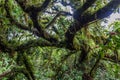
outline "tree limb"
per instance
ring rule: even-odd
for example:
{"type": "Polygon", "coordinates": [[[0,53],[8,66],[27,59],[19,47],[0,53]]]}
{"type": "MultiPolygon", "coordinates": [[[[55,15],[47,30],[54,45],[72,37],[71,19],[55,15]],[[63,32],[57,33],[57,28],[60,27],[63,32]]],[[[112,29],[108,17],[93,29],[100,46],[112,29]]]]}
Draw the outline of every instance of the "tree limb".
{"type": "MultiPolygon", "coordinates": [[[[68,43],[67,46],[72,49],[73,49],[73,39],[77,31],[78,31],[82,28],[84,27],[89,23],[96,20],[102,19],[112,14],[112,13],[120,4],[120,0],[113,0],[110,2],[104,7],[98,10],[98,11],[91,15],[83,15],[82,17],[78,17],[80,18],[76,20],[78,21],[76,21],[71,25],[70,26],[67,31],[65,35],[66,37],[66,42],[68,43]]],[[[82,14],[80,13],[81,14],[76,14],[78,15],[82,14]]]]}
{"type": "Polygon", "coordinates": [[[28,6],[24,3],[27,3],[23,0],[24,1],[16,0],[15,0],[20,6],[23,10],[24,12],[29,13],[32,11],[38,12],[37,13],[42,11],[46,9],[51,1],[52,0],[45,0],[41,6],[32,5],[28,6]]]}
{"type": "MultiPolygon", "coordinates": [[[[7,15],[8,19],[9,17],[10,22],[16,25],[19,29],[26,30],[30,32],[31,32],[39,37],[41,37],[52,42],[57,42],[57,39],[54,38],[49,34],[43,30],[42,31],[41,25],[39,25],[37,18],[38,17],[37,12],[36,12],[32,10],[32,13],[31,11],[30,16],[33,22],[33,26],[38,30],[32,29],[31,29],[27,26],[20,23],[15,20],[10,13],[8,5],[8,0],[5,0],[5,8],[7,15]]],[[[21,3],[21,5],[22,5],[22,4],[21,3]]]]}
{"type": "Polygon", "coordinates": [[[45,40],[37,39],[34,40],[31,40],[18,46],[17,46],[15,50],[18,51],[23,51],[28,49],[32,47],[37,47],[38,46],[43,47],[48,46],[52,46],[54,45],[49,42],[45,40]]]}
{"type": "Polygon", "coordinates": [[[73,15],[74,19],[79,21],[80,19],[80,17],[84,12],[85,11],[95,2],[97,1],[95,0],[86,0],[86,4],[85,2],[84,5],[76,10],[73,15]]]}

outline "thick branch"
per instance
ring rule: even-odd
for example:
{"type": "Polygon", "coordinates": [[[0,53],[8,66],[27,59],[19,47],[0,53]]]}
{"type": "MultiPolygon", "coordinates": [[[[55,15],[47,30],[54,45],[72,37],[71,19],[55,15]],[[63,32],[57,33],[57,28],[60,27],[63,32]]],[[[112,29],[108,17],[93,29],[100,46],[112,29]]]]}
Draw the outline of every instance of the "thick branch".
{"type": "Polygon", "coordinates": [[[74,19],[79,21],[80,19],[80,17],[84,12],[85,11],[97,0],[86,0],[86,4],[85,2],[84,5],[76,10],[73,15],[74,19]]]}
{"type": "Polygon", "coordinates": [[[47,46],[54,46],[52,44],[47,41],[44,40],[44,41],[40,39],[35,39],[37,40],[31,40],[17,47],[16,46],[16,51],[23,51],[28,49],[32,47],[37,47],[38,46],[42,47],[47,46]]]}
{"type": "Polygon", "coordinates": [[[33,24],[34,28],[36,28],[38,30],[40,37],[41,37],[51,42],[57,42],[57,39],[52,36],[42,29],[42,27],[38,22],[37,16],[38,18],[38,16],[36,12],[32,12],[30,15],[32,22],[33,20],[33,24]]]}
{"type": "Polygon", "coordinates": [[[54,47],[61,48],[65,48],[69,50],[70,49],[65,46],[65,42],[57,43],[52,43],[46,40],[42,39],[33,39],[35,40],[31,40],[16,47],[15,51],[24,51],[29,49],[33,47],[54,47]]]}
{"type": "Polygon", "coordinates": [[[51,1],[52,0],[45,0],[41,6],[34,6],[36,5],[27,6],[25,1],[16,0],[16,1],[20,6],[23,10],[24,12],[29,13],[32,11],[38,12],[37,13],[42,11],[45,10],[51,1]]]}
{"type": "MultiPolygon", "coordinates": [[[[102,19],[108,16],[113,13],[113,12],[120,4],[120,0],[112,0],[111,2],[106,5],[106,6],[102,8],[92,15],[83,15],[82,17],[78,17],[81,18],[76,20],[78,21],[74,21],[76,22],[70,26],[65,35],[66,37],[66,42],[68,43],[67,46],[72,49],[73,47],[73,39],[75,35],[76,32],[78,31],[90,22],[95,21],[97,19],[102,19]]],[[[79,15],[78,13],[77,15],[79,15]]]]}
{"type": "Polygon", "coordinates": [[[16,0],[21,7],[22,7],[23,11],[27,12],[29,15],[33,23],[34,28],[38,29],[37,30],[36,34],[38,35],[39,33],[39,37],[41,37],[52,42],[56,42],[58,40],[54,38],[49,34],[42,29],[42,27],[38,22],[38,13],[42,11],[47,8],[47,7],[49,4],[51,0],[47,1],[49,0],[45,0],[42,5],[43,6],[38,7],[32,6],[27,8],[26,9],[25,4],[22,4],[24,3],[18,0],[16,0]]]}
{"type": "Polygon", "coordinates": [[[8,6],[8,0],[5,1],[5,10],[6,10],[7,16],[12,24],[15,24],[19,29],[26,30],[33,33],[33,34],[37,35],[38,37],[41,37],[45,39],[46,39],[52,42],[56,42],[58,40],[54,38],[52,38],[52,36],[50,35],[48,33],[42,30],[41,26],[39,24],[37,19],[37,16],[38,16],[36,12],[33,11],[33,12],[30,13],[31,18],[33,22],[33,24],[36,29],[31,29],[29,27],[18,22],[13,18],[12,15],[10,14],[10,11],[9,11],[10,10],[8,6]],[[36,30],[37,29],[37,30],[36,30]]]}

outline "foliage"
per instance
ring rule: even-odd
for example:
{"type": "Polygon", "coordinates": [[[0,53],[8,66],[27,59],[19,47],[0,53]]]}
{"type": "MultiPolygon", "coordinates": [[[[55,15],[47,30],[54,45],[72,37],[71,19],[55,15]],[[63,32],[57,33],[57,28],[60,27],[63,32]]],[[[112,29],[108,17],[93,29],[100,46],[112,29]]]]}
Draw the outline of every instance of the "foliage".
{"type": "Polygon", "coordinates": [[[105,26],[100,26],[103,19],[110,15],[117,9],[120,4],[120,0],[110,0],[112,1],[104,0],[68,0],[70,1],[64,0],[0,0],[0,79],[5,80],[94,80],[115,80],[120,79],[119,73],[120,67],[120,33],[120,21],[118,20],[109,25],[106,30],[105,26]]]}

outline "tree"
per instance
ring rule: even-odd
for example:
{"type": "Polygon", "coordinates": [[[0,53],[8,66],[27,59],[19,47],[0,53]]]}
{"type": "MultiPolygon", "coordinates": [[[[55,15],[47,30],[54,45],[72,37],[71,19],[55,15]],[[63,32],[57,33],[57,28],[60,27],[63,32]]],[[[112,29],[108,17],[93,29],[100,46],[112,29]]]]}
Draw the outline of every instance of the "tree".
{"type": "MultiPolygon", "coordinates": [[[[63,0],[31,0],[31,3],[27,0],[5,0],[3,1],[1,0],[0,7],[1,12],[0,21],[0,50],[1,52],[8,53],[12,58],[17,53],[16,63],[20,66],[22,63],[25,67],[19,68],[21,69],[16,68],[17,71],[22,73],[26,76],[28,80],[35,80],[34,72],[33,71],[32,66],[27,56],[31,51],[29,52],[29,50],[40,47],[54,47],[62,49],[66,49],[68,53],[62,57],[61,62],[64,61],[73,54],[78,55],[75,53],[79,52],[81,53],[78,59],[79,63],[74,65],[77,66],[77,67],[85,61],[89,53],[92,51],[91,46],[87,46],[89,45],[84,41],[79,45],[80,36],[79,39],[75,38],[79,35],[77,34],[83,33],[87,36],[91,34],[88,33],[88,29],[91,24],[94,25],[94,23],[109,16],[110,15],[118,8],[120,4],[120,0],[110,0],[112,1],[102,0],[101,2],[97,0],[82,0],[74,2],[74,0],[67,1],[63,0]],[[70,6],[73,10],[73,14],[70,14],[72,13],[66,11],[62,11],[61,7],[56,6],[57,3],[60,3],[63,7],[66,6],[70,6]],[[68,16],[73,18],[74,19],[70,21],[64,19],[68,17],[68,16]],[[83,31],[81,30],[84,29],[83,31]]],[[[114,61],[116,59],[111,58],[111,56],[101,54],[96,61],[95,65],[93,67],[90,72],[91,73],[84,73],[83,76],[83,80],[92,80],[93,74],[93,72],[101,59],[105,57],[109,57],[110,58],[114,61]]],[[[51,78],[57,78],[60,73],[61,69],[61,65],[59,66],[57,65],[56,74],[51,78]]],[[[104,39],[102,44],[105,46],[108,45],[109,41],[107,38],[99,37],[100,38],[104,39]]],[[[101,50],[97,53],[102,53],[105,51],[101,50]]],[[[16,75],[12,75],[12,79],[14,76],[16,75]]],[[[101,28],[97,28],[98,30],[101,28]]],[[[96,40],[95,38],[92,40],[96,40]]]]}

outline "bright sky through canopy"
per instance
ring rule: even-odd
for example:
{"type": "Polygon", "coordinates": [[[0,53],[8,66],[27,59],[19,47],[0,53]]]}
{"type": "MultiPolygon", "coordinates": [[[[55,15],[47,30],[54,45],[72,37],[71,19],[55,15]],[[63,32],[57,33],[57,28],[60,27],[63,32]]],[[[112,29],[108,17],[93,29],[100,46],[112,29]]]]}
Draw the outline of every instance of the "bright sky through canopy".
{"type": "Polygon", "coordinates": [[[107,18],[106,19],[107,22],[102,22],[101,25],[107,27],[109,27],[107,26],[118,20],[120,21],[120,13],[118,12],[112,14],[107,18]]]}

